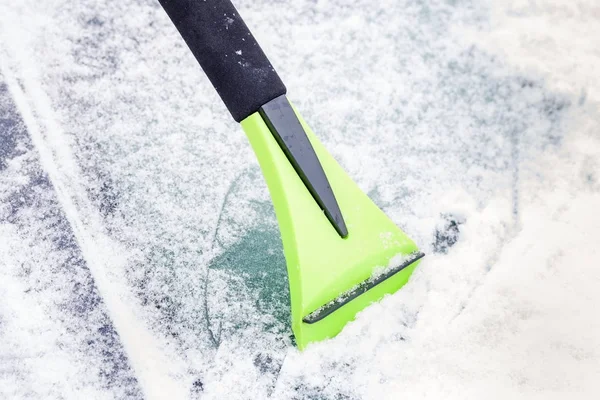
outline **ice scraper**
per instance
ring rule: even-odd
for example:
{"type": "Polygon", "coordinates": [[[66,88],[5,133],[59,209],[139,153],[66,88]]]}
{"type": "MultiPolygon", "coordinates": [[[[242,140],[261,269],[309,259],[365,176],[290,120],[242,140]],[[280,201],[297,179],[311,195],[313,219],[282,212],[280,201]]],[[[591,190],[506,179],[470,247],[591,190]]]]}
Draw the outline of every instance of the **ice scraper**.
{"type": "Polygon", "coordinates": [[[412,240],[391,221],[356,185],[327,151],[286,97],[286,88],[230,0],[158,0],[161,4],[206,74],[235,120],[241,124],[257,157],[268,186],[278,221],[288,271],[291,302],[292,327],[298,347],[302,349],[309,343],[335,336],[360,311],[386,294],[394,292],[403,286],[423,255],[412,240]]]}

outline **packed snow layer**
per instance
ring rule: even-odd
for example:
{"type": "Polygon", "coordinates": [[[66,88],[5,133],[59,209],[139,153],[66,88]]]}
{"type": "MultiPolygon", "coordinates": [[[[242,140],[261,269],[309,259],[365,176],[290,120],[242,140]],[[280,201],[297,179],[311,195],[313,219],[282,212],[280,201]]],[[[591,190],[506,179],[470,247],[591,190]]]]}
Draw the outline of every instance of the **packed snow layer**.
{"type": "Polygon", "coordinates": [[[326,146],[373,200],[428,253],[404,289],[365,310],[338,337],[297,352],[291,336],[285,264],[273,211],[257,163],[247,142],[156,1],[25,0],[0,3],[0,398],[181,398],[234,399],[561,398],[594,399],[600,397],[600,269],[598,244],[600,240],[600,79],[596,71],[600,56],[594,37],[600,37],[600,9],[595,1],[341,1],[236,1],[237,6],[288,87],[288,95],[326,146]]]}

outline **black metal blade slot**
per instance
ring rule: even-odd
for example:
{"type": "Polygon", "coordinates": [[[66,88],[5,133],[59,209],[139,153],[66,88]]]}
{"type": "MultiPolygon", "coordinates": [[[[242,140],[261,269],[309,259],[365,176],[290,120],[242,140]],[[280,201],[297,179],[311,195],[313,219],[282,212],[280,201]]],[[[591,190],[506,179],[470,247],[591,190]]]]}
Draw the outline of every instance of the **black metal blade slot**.
{"type": "Polygon", "coordinates": [[[311,194],[339,235],[343,238],[349,234],[340,209],[326,175],[312,146],[303,128],[286,96],[282,95],[263,105],[259,110],[260,114],[288,159],[311,194]]]}

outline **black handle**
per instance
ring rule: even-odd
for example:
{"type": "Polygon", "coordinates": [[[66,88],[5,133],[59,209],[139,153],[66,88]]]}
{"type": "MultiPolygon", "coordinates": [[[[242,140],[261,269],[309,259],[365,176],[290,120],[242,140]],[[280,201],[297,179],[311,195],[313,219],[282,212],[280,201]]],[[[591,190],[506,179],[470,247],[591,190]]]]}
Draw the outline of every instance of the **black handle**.
{"type": "Polygon", "coordinates": [[[260,109],[258,108],[277,97],[286,93],[286,88],[232,3],[228,0],[158,0],[178,30],[237,123],[260,109]]]}

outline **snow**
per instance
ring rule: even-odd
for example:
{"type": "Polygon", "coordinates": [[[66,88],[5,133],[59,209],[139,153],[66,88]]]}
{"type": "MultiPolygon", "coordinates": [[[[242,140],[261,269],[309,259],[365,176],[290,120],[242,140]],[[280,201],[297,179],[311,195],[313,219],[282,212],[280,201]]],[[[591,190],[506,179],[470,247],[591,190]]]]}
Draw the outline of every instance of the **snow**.
{"type": "Polygon", "coordinates": [[[229,115],[159,5],[151,0],[105,3],[65,0],[27,1],[0,3],[0,299],[0,398],[55,398],[360,399],[435,398],[596,399],[600,394],[599,242],[600,234],[600,80],[596,71],[600,54],[593,38],[600,37],[600,9],[594,0],[558,1],[342,1],[239,1],[235,3],[288,88],[288,95],[326,146],[374,201],[428,253],[403,290],[368,308],[337,337],[297,352],[290,334],[286,273],[276,222],[258,165],[243,133],[229,115]]]}

